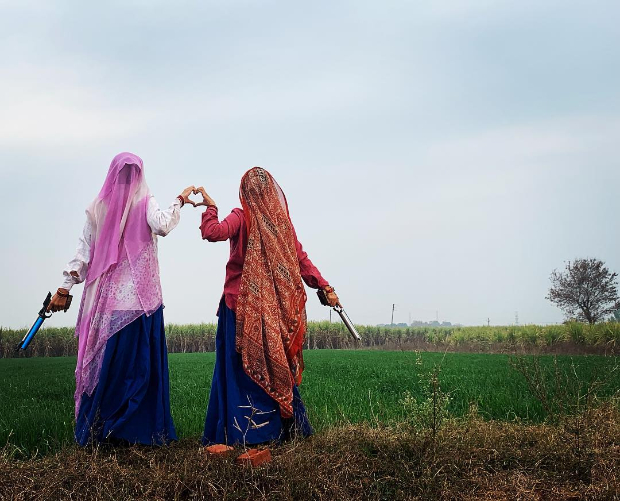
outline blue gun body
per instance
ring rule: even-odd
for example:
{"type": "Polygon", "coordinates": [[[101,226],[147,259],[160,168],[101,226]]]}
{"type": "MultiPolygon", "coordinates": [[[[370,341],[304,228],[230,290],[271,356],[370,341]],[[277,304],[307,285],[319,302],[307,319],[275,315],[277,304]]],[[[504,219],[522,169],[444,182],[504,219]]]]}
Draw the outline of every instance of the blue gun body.
{"type": "Polygon", "coordinates": [[[43,323],[45,318],[38,317],[37,319],[20,344],[19,349],[25,350],[28,346],[43,323]]]}
{"type": "Polygon", "coordinates": [[[51,293],[48,292],[46,299],[43,304],[43,308],[38,312],[38,317],[30,329],[19,344],[18,349],[24,350],[27,348],[47,317],[48,319],[52,314],[46,315],[46,311],[47,307],[50,303],[52,298],[51,293]]]}

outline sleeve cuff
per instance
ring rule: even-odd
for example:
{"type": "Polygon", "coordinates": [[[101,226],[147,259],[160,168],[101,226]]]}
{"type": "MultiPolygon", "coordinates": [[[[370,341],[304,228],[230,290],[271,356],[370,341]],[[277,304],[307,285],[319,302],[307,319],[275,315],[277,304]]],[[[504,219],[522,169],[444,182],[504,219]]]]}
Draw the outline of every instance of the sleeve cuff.
{"type": "Polygon", "coordinates": [[[65,280],[61,286],[59,287],[69,291],[70,291],[74,284],[75,283],[71,280],[65,280]]]}

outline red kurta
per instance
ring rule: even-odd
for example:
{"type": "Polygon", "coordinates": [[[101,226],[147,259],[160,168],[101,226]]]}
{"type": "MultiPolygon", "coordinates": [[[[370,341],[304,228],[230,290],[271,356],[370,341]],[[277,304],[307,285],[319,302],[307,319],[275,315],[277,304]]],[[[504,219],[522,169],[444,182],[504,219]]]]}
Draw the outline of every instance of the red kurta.
{"type": "MultiPolygon", "coordinates": [[[[230,215],[220,222],[218,216],[218,209],[214,206],[209,206],[202,216],[201,228],[202,238],[212,242],[230,240],[230,257],[226,267],[226,275],[224,287],[225,304],[231,309],[235,311],[247,245],[247,229],[243,210],[239,208],[233,209],[230,215]]],[[[305,283],[310,287],[316,289],[328,286],[328,282],[322,277],[319,271],[313,264],[295,235],[297,256],[299,261],[301,276],[305,283]]]]}

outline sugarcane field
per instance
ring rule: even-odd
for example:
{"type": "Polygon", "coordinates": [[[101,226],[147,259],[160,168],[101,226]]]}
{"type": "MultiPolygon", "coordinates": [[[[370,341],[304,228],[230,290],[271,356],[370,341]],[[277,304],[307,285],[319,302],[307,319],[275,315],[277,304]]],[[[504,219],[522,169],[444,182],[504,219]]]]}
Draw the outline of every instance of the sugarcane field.
{"type": "Polygon", "coordinates": [[[373,500],[620,501],[620,196],[620,2],[463,0],[357,2],[349,0],[307,3],[241,0],[139,1],[7,0],[0,2],[0,192],[4,207],[0,249],[0,501],[373,500]]]}

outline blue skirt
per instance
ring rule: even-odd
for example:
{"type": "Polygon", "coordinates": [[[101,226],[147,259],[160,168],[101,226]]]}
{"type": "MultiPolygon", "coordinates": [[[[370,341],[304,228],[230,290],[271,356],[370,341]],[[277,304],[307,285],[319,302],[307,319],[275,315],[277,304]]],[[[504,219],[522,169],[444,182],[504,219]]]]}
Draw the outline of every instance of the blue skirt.
{"type": "Polygon", "coordinates": [[[204,445],[215,444],[256,444],[290,439],[293,435],[310,436],[313,432],[297,387],[293,387],[293,418],[285,419],[281,417],[278,404],[243,371],[241,356],[235,349],[236,325],[235,312],[228,308],[222,298],[219,310],[219,317],[216,338],[216,361],[206,417],[205,428],[202,441],[204,445]]]}
{"type": "Polygon", "coordinates": [[[177,439],[176,433],[170,411],[168,365],[162,305],[152,316],[143,315],[112,336],[106,344],[98,385],[91,396],[83,395],[76,423],[75,439],[82,447],[91,441],[104,441],[161,445],[177,439]]]}

